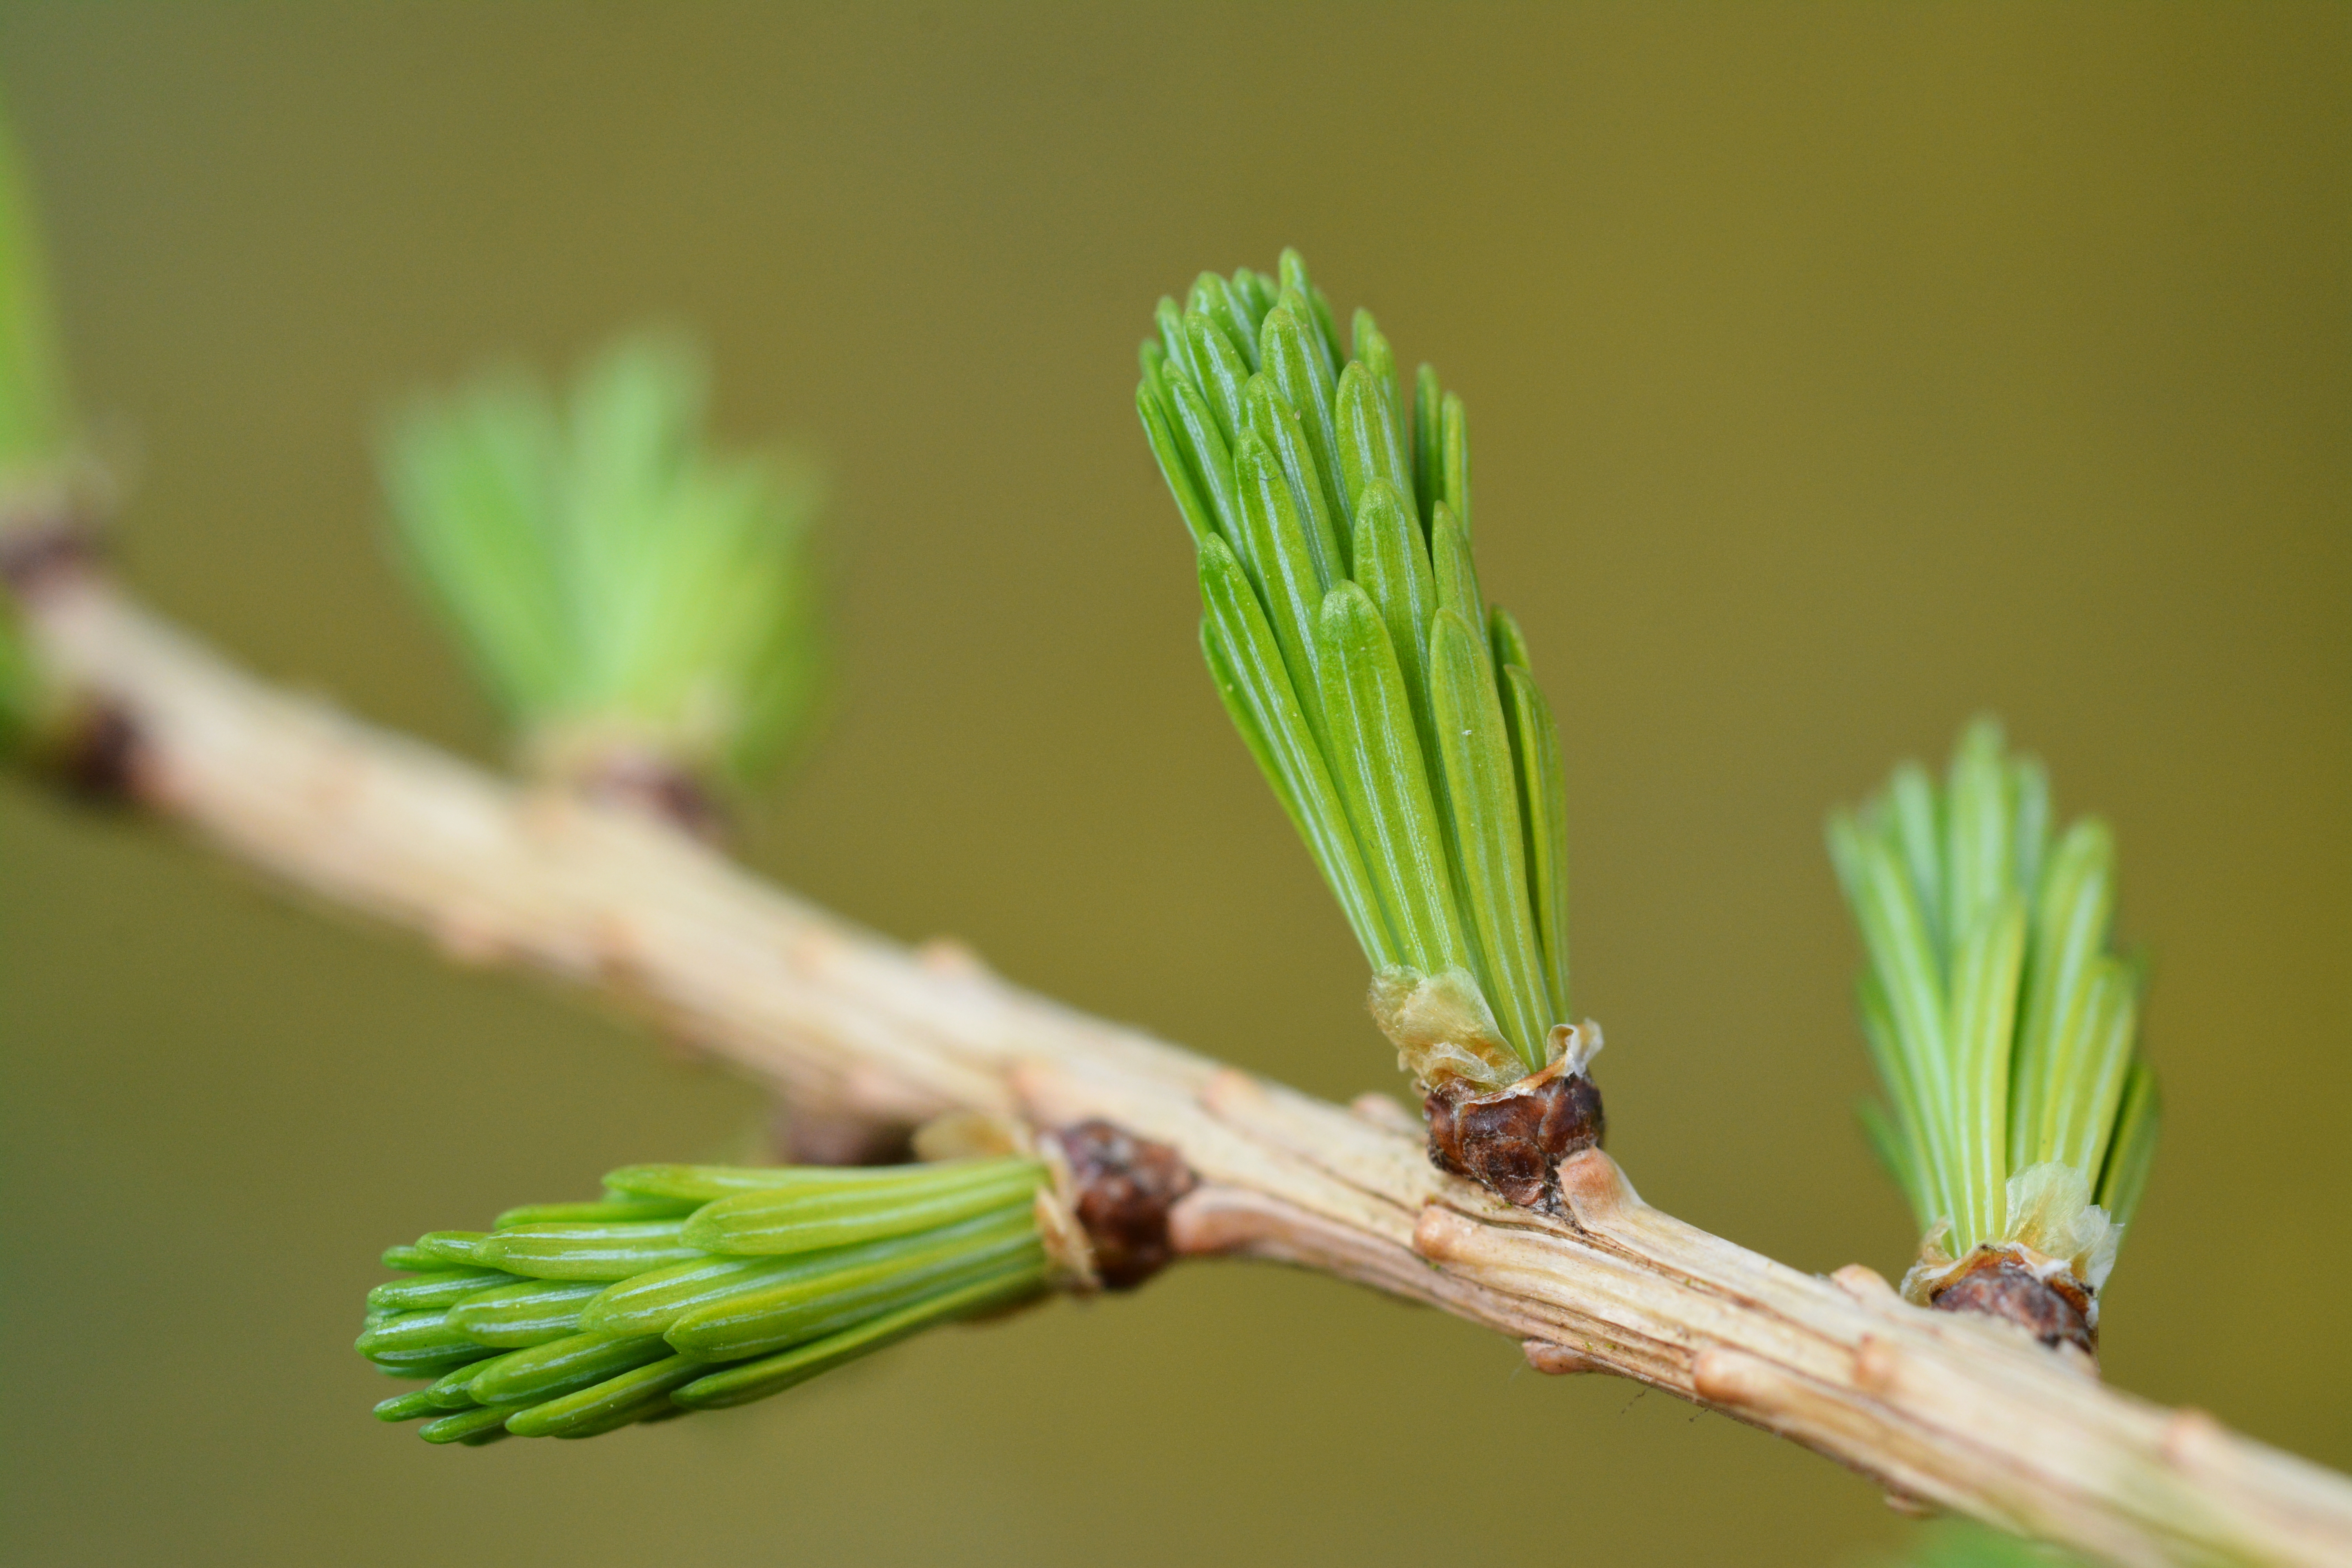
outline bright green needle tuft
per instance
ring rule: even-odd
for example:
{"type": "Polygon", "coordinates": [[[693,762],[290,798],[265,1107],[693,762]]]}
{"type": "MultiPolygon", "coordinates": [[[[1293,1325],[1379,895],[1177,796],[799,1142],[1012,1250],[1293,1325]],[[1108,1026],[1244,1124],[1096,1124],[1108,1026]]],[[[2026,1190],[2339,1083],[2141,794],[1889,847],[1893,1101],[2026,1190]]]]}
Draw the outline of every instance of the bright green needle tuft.
{"type": "Polygon", "coordinates": [[[1375,1010],[1418,1075],[1462,1077],[1490,1089],[1544,1065],[1570,1013],[1561,745],[1514,624],[1483,600],[1471,554],[1469,461],[1464,405],[1423,365],[1408,392],[1390,344],[1368,312],[1358,310],[1343,350],[1329,306],[1292,251],[1272,274],[1202,275],[1183,302],[1160,301],[1158,338],[1143,344],[1138,405],[1148,441],[1195,544],[1204,610],[1202,646],[1221,700],[1335,894],[1376,974],[1375,994],[1408,1000],[1375,1010]]]}
{"type": "Polygon", "coordinates": [[[51,490],[68,455],[70,429],[41,239],[28,184],[12,139],[0,130],[0,502],[17,505],[27,490],[51,490]]]}
{"type": "Polygon", "coordinates": [[[2084,1285],[2100,1287],[2144,1188],[2158,1118],[2154,1076],[2138,1055],[2139,970],[2111,952],[2115,852],[2111,832],[2095,818],[2077,822],[2052,843],[2048,783],[2038,762],[2006,752],[1999,725],[1982,719],[1964,731],[1941,787],[1914,763],[1897,769],[1882,795],[1829,823],[1830,851],[1868,958],[1861,984],[1862,1026],[1886,1102],[1864,1109],[1865,1130],[1937,1252],[1957,1259],[1980,1246],[2021,1243],[2070,1264],[2084,1285]]]}
{"type": "Polygon", "coordinates": [[[383,471],[401,543],[541,768],[574,781],[633,763],[750,782],[780,757],[803,723],[814,689],[809,535],[816,489],[805,465],[781,456],[749,458],[714,451],[704,432],[708,374],[700,356],[677,339],[643,335],[615,343],[584,371],[560,408],[541,385],[516,371],[489,375],[450,397],[418,400],[393,424],[383,451],[383,471]]]}
{"type": "Polygon", "coordinates": [[[385,1422],[425,1418],[418,1435],[428,1442],[474,1445],[502,1435],[584,1437],[642,1421],[763,1398],[924,1328],[1026,1299],[1045,1289],[1049,1268],[1035,1206],[1048,1173],[1035,1159],[1004,1156],[883,1169],[630,1166],[607,1174],[607,1190],[635,1195],[584,1205],[536,1205],[510,1210],[490,1232],[436,1232],[385,1257],[404,1274],[373,1289],[358,1349],[387,1373],[430,1380],[428,1387],[380,1402],[374,1413],[385,1422]],[[681,1212],[639,1218],[647,1205],[681,1212]]]}
{"type": "MultiPolygon", "coordinates": [[[[0,114],[0,537],[20,529],[36,532],[59,527],[82,509],[94,477],[76,451],[37,213],[22,162],[0,114]]],[[[13,605],[0,593],[0,757],[37,745],[38,731],[59,716],[56,695],[43,678],[13,605]]]]}

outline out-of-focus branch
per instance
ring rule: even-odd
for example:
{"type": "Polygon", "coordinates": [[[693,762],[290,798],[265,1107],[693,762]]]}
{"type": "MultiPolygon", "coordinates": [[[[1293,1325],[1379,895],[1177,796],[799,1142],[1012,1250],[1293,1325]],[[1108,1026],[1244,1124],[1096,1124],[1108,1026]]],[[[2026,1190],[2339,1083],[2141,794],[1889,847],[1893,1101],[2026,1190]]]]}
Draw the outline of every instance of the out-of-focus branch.
{"type": "Polygon", "coordinates": [[[1567,1213],[1558,1220],[1501,1205],[1476,1186],[1433,1171],[1403,1119],[1329,1105],[1015,988],[949,945],[906,951],[752,879],[688,838],[629,815],[506,784],[446,755],[256,682],[137,608],[77,563],[22,583],[31,639],[52,669],[114,717],[131,795],[296,886],[423,931],[459,957],[527,964],[604,989],[796,1099],[883,1121],[910,1121],[957,1108],[1015,1116],[1042,1126],[1099,1116],[1177,1147],[1205,1184],[1175,1214],[1180,1248],[1289,1261],[1432,1304],[1517,1338],[1542,1371],[1612,1371],[1773,1431],[1880,1479],[1895,1492],[2127,1563],[2352,1562],[2352,1482],[2231,1433],[2200,1412],[2165,1410],[2115,1391],[2002,1325],[1912,1309],[1858,1265],[1825,1280],[1790,1269],[1648,1207],[1598,1151],[1574,1156],[1561,1173],[1567,1213]]]}

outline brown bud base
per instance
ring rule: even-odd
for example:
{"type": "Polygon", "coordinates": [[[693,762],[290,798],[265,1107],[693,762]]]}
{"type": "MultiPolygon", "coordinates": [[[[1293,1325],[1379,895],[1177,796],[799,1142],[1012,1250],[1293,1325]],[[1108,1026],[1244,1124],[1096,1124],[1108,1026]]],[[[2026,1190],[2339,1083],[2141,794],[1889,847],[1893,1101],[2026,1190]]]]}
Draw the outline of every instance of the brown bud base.
{"type": "Polygon", "coordinates": [[[102,699],[75,702],[51,721],[47,733],[34,742],[31,763],[70,795],[89,805],[112,807],[131,804],[141,796],[145,744],[135,721],[122,708],[102,699]]]}
{"type": "Polygon", "coordinates": [[[577,768],[571,781],[582,795],[601,804],[642,814],[666,822],[706,844],[722,845],[730,836],[726,814],[713,795],[690,773],[656,754],[632,748],[613,748],[596,753],[577,768]]]}
{"type": "Polygon", "coordinates": [[[1429,1158],[1437,1168],[1475,1180],[1513,1205],[1557,1214],[1561,1210],[1558,1166],[1569,1155],[1603,1143],[1606,1122],[1599,1089],[1586,1075],[1568,1071],[1565,1058],[1500,1089],[1475,1095],[1461,1079],[1447,1079],[1425,1094],[1429,1158]]]}
{"type": "Polygon", "coordinates": [[[1936,1310],[1980,1313],[2021,1325],[2049,1348],[2068,1343],[2096,1359],[2095,1313],[2091,1290],[2063,1268],[2042,1273],[2005,1248],[1980,1247],[1930,1296],[1929,1304],[1936,1310]]]}
{"type": "Polygon", "coordinates": [[[1174,1255],[1169,1234],[1170,1208],[1197,1185],[1199,1181],[1173,1147],[1137,1137],[1108,1121],[1095,1118],[1044,1134],[1061,1152],[1071,1178],[1072,1207],[1092,1247],[1094,1270],[1106,1289],[1122,1290],[1138,1287],[1164,1268],[1174,1255]]]}

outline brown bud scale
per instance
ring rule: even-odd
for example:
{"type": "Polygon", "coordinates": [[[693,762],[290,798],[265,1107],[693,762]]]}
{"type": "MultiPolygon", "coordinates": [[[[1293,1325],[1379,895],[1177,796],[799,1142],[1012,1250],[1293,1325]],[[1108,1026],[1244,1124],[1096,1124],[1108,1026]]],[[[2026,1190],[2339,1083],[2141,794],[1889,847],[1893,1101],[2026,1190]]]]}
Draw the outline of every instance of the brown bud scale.
{"type": "Polygon", "coordinates": [[[584,796],[608,805],[659,819],[708,844],[722,845],[730,836],[727,816],[718,801],[693,774],[661,757],[635,749],[614,748],[599,752],[579,769],[572,783],[584,796]]]}
{"type": "Polygon", "coordinates": [[[135,721],[124,710],[110,701],[91,700],[76,709],[45,747],[40,760],[69,794],[94,805],[115,805],[131,803],[139,795],[140,769],[144,742],[135,721]]]}
{"type": "Polygon", "coordinates": [[[1440,1169],[1477,1181],[1514,1205],[1555,1214],[1561,1210],[1558,1169],[1560,1161],[1581,1150],[1601,1146],[1607,1127],[1600,1092],[1588,1076],[1564,1071],[1565,1062],[1559,1062],[1499,1090],[1474,1095],[1461,1079],[1445,1080],[1425,1095],[1431,1162],[1440,1169]]]}
{"type": "Polygon", "coordinates": [[[1045,1134],[1060,1150],[1071,1177],[1074,1210],[1092,1246],[1095,1268],[1106,1289],[1134,1289],[1164,1268],[1174,1254],[1168,1231],[1170,1208],[1199,1184],[1174,1147],[1134,1136],[1108,1121],[1094,1118],[1045,1134]]]}
{"type": "Polygon", "coordinates": [[[2021,1325],[2047,1347],[2072,1344],[2095,1358],[2096,1336],[2090,1289],[2063,1270],[2043,1278],[2015,1257],[1997,1248],[1980,1248],[1929,1299],[1935,1310],[1977,1312],[2021,1325]]]}

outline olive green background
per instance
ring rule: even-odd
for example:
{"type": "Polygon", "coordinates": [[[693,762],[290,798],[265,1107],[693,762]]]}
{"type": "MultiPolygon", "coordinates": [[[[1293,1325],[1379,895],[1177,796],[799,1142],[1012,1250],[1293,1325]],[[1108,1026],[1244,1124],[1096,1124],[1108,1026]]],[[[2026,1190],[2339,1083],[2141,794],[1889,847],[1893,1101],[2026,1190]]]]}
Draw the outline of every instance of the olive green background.
{"type": "MultiPolygon", "coordinates": [[[[1334,1096],[1397,1082],[1360,1005],[1362,964],[1198,668],[1188,550],[1133,420],[1131,354],[1159,293],[1297,243],[1341,308],[1372,305],[1406,361],[1434,357],[1474,414],[1484,580],[1523,620],[1568,737],[1579,1005],[1605,1022],[1612,1147],[1651,1200],[1806,1269],[1906,1261],[1907,1225],[1849,1120],[1867,1073],[1847,1006],[1854,956],[1818,841],[1821,816],[1991,707],[2122,839],[2125,930],[2155,961],[2147,1034],[2171,1106],[2165,1149],[2108,1306],[2108,1375],[2338,1466],[2352,1465],[2351,1148],[2352,752],[2352,11],[2342,7],[962,6],[7,7],[0,69],[47,206],[82,399],[136,480],[119,530],[129,580],[250,668],[481,758],[499,752],[493,724],[380,553],[367,435],[389,398],[504,353],[565,365],[614,328],[657,317],[708,334],[728,433],[799,437],[831,468],[837,711],[792,786],[751,823],[759,868],[893,934],[958,933],[1019,981],[1334,1096]]],[[[1139,1295],[930,1337],[768,1405],[590,1442],[442,1452],[365,1417],[388,1385],[347,1349],[382,1244],[587,1186],[613,1163],[748,1153],[763,1121],[754,1094],[532,981],[447,968],[415,942],[296,905],[174,835],[0,784],[0,1020],[5,1143],[0,1550],[22,1563],[1833,1563],[1905,1531],[1865,1482],[1788,1445],[1612,1380],[1538,1378],[1503,1340],[1333,1283],[1265,1268],[1190,1267],[1139,1295]]]]}

